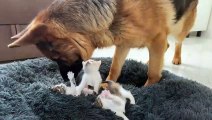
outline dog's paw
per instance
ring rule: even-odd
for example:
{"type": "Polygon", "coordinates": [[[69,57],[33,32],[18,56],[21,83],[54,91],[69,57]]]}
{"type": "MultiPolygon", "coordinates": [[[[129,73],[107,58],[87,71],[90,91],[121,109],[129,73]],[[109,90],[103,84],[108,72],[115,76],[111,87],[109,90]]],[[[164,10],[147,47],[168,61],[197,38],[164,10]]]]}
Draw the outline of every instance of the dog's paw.
{"type": "Polygon", "coordinates": [[[150,86],[159,82],[160,81],[160,77],[157,77],[153,79],[149,79],[149,77],[144,85],[144,87],[150,86]]]}
{"type": "Polygon", "coordinates": [[[53,92],[62,93],[60,94],[65,94],[66,92],[66,85],[62,83],[61,84],[53,86],[51,89],[53,92]]]}
{"type": "Polygon", "coordinates": [[[84,88],[83,91],[83,92],[85,96],[91,95],[95,95],[97,93],[93,91],[95,90],[93,90],[88,88],[84,88]]]}
{"type": "Polygon", "coordinates": [[[173,63],[175,65],[180,65],[181,63],[181,58],[173,58],[172,64],[173,63]]]}

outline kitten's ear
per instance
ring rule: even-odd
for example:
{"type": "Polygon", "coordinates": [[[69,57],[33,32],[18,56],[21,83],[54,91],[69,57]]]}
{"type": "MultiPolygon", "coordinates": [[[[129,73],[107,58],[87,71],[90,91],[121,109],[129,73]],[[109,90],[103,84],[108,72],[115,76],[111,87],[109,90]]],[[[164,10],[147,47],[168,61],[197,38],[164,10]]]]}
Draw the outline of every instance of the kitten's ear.
{"type": "Polygon", "coordinates": [[[87,64],[87,61],[83,61],[82,64],[85,65],[87,64]]]}
{"type": "Polygon", "coordinates": [[[83,66],[84,66],[88,65],[89,61],[84,61],[82,62],[83,66]]]}

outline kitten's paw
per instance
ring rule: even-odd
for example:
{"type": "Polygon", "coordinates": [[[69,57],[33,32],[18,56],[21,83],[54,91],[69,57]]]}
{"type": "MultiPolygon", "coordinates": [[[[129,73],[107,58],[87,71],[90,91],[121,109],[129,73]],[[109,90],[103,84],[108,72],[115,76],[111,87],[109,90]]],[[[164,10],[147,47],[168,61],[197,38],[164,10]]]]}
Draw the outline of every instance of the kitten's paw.
{"type": "Polygon", "coordinates": [[[133,104],[134,106],[135,102],[135,99],[134,98],[130,100],[130,104],[133,104]]]}
{"type": "Polygon", "coordinates": [[[84,95],[87,96],[88,96],[89,93],[89,89],[88,88],[84,88],[83,91],[84,95]]]}
{"type": "Polygon", "coordinates": [[[83,91],[83,92],[85,96],[90,95],[95,95],[95,92],[92,90],[88,88],[84,88],[83,91]]]}
{"type": "Polygon", "coordinates": [[[77,97],[81,95],[81,93],[77,93],[73,96],[77,97]]]}
{"type": "Polygon", "coordinates": [[[67,75],[70,81],[71,80],[74,78],[74,73],[72,72],[68,72],[67,75]]]}
{"type": "Polygon", "coordinates": [[[62,93],[60,94],[65,94],[66,92],[66,85],[62,83],[61,84],[53,86],[51,89],[53,92],[62,93]]]}

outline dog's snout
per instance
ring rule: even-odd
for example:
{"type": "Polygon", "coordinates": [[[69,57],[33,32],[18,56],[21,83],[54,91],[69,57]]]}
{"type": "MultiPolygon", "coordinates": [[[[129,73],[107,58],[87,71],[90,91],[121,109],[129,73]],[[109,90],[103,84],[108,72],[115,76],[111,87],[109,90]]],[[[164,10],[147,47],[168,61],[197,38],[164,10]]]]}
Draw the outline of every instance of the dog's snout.
{"type": "Polygon", "coordinates": [[[74,77],[76,78],[81,70],[82,68],[82,60],[78,60],[74,62],[71,64],[70,64],[63,60],[59,59],[56,59],[58,60],[54,60],[57,62],[61,75],[64,80],[64,81],[68,81],[68,78],[67,73],[71,71],[72,72],[74,73],[74,77]]]}

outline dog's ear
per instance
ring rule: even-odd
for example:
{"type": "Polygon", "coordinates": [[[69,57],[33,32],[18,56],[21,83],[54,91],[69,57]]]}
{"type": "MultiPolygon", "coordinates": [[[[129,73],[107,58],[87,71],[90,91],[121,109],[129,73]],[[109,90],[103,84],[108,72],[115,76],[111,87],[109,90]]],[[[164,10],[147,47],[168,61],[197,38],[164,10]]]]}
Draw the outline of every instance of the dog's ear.
{"type": "Polygon", "coordinates": [[[39,23],[41,24],[37,24],[29,28],[27,28],[18,34],[10,38],[13,39],[17,39],[12,43],[7,46],[10,48],[18,47],[26,45],[35,44],[39,42],[43,36],[45,33],[46,35],[47,30],[47,26],[45,24],[39,23]]]}
{"type": "Polygon", "coordinates": [[[12,40],[16,40],[20,38],[20,37],[24,35],[24,33],[26,33],[29,28],[29,26],[16,35],[11,37],[12,40]]]}

